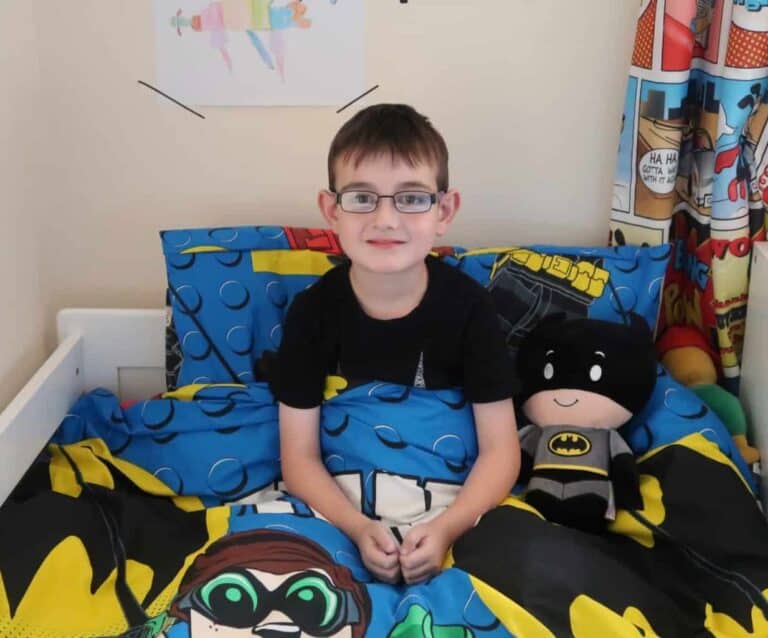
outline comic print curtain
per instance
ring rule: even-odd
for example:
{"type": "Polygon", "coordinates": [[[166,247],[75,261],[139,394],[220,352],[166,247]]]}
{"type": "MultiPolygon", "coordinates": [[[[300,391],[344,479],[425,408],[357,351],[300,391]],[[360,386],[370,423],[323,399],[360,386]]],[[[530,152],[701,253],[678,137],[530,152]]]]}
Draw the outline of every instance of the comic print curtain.
{"type": "Polygon", "coordinates": [[[694,325],[719,353],[725,387],[736,391],[747,307],[749,268],[753,242],[766,240],[768,189],[768,164],[766,124],[768,117],[768,0],[642,0],[638,20],[624,107],[612,206],[610,240],[613,245],[673,243],[659,320],[659,332],[672,325],[694,325]]]}

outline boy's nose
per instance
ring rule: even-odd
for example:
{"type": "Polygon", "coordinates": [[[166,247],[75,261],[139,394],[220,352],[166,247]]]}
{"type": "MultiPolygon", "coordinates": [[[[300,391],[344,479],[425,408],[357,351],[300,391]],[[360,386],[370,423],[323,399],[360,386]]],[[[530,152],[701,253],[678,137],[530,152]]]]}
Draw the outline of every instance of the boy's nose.
{"type": "Polygon", "coordinates": [[[373,223],[375,228],[396,228],[399,224],[399,213],[395,207],[393,199],[389,198],[380,198],[376,209],[373,214],[374,216],[373,223]]]}

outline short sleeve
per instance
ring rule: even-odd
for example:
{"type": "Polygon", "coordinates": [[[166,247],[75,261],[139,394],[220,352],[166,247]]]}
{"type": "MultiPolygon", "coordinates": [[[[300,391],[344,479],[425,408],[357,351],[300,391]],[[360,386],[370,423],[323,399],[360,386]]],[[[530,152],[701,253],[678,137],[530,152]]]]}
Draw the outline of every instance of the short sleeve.
{"type": "Polygon", "coordinates": [[[288,309],[283,325],[283,335],[278,352],[276,381],[274,391],[277,400],[292,407],[306,409],[316,407],[322,403],[324,385],[328,367],[330,342],[323,328],[323,309],[317,298],[312,296],[305,291],[296,296],[288,309]]]}
{"type": "Polygon", "coordinates": [[[513,394],[513,368],[493,301],[489,294],[482,294],[474,305],[469,315],[464,335],[464,386],[467,399],[473,403],[486,403],[511,398],[513,394]]]}

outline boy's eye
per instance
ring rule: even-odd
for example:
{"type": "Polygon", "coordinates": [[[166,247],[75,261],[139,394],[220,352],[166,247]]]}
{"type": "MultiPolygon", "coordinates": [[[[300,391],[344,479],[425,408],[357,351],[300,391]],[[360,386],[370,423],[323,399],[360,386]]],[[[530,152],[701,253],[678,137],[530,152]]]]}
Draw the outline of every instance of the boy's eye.
{"type": "Polygon", "coordinates": [[[428,196],[423,193],[413,192],[403,192],[398,194],[397,199],[401,205],[410,206],[423,206],[428,198],[428,196]]]}
{"type": "Polygon", "coordinates": [[[372,194],[363,192],[353,193],[353,199],[354,203],[361,204],[370,204],[373,200],[372,194]]]}

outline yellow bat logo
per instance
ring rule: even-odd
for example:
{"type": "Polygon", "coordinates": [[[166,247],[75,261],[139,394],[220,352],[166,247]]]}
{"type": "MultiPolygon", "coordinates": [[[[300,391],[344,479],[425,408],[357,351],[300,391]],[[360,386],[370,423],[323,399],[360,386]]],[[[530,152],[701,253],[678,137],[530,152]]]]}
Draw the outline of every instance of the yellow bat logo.
{"type": "Polygon", "coordinates": [[[549,450],[555,455],[572,457],[586,455],[591,449],[591,442],[586,436],[572,431],[565,431],[554,435],[550,439],[548,445],[549,450]]]}

